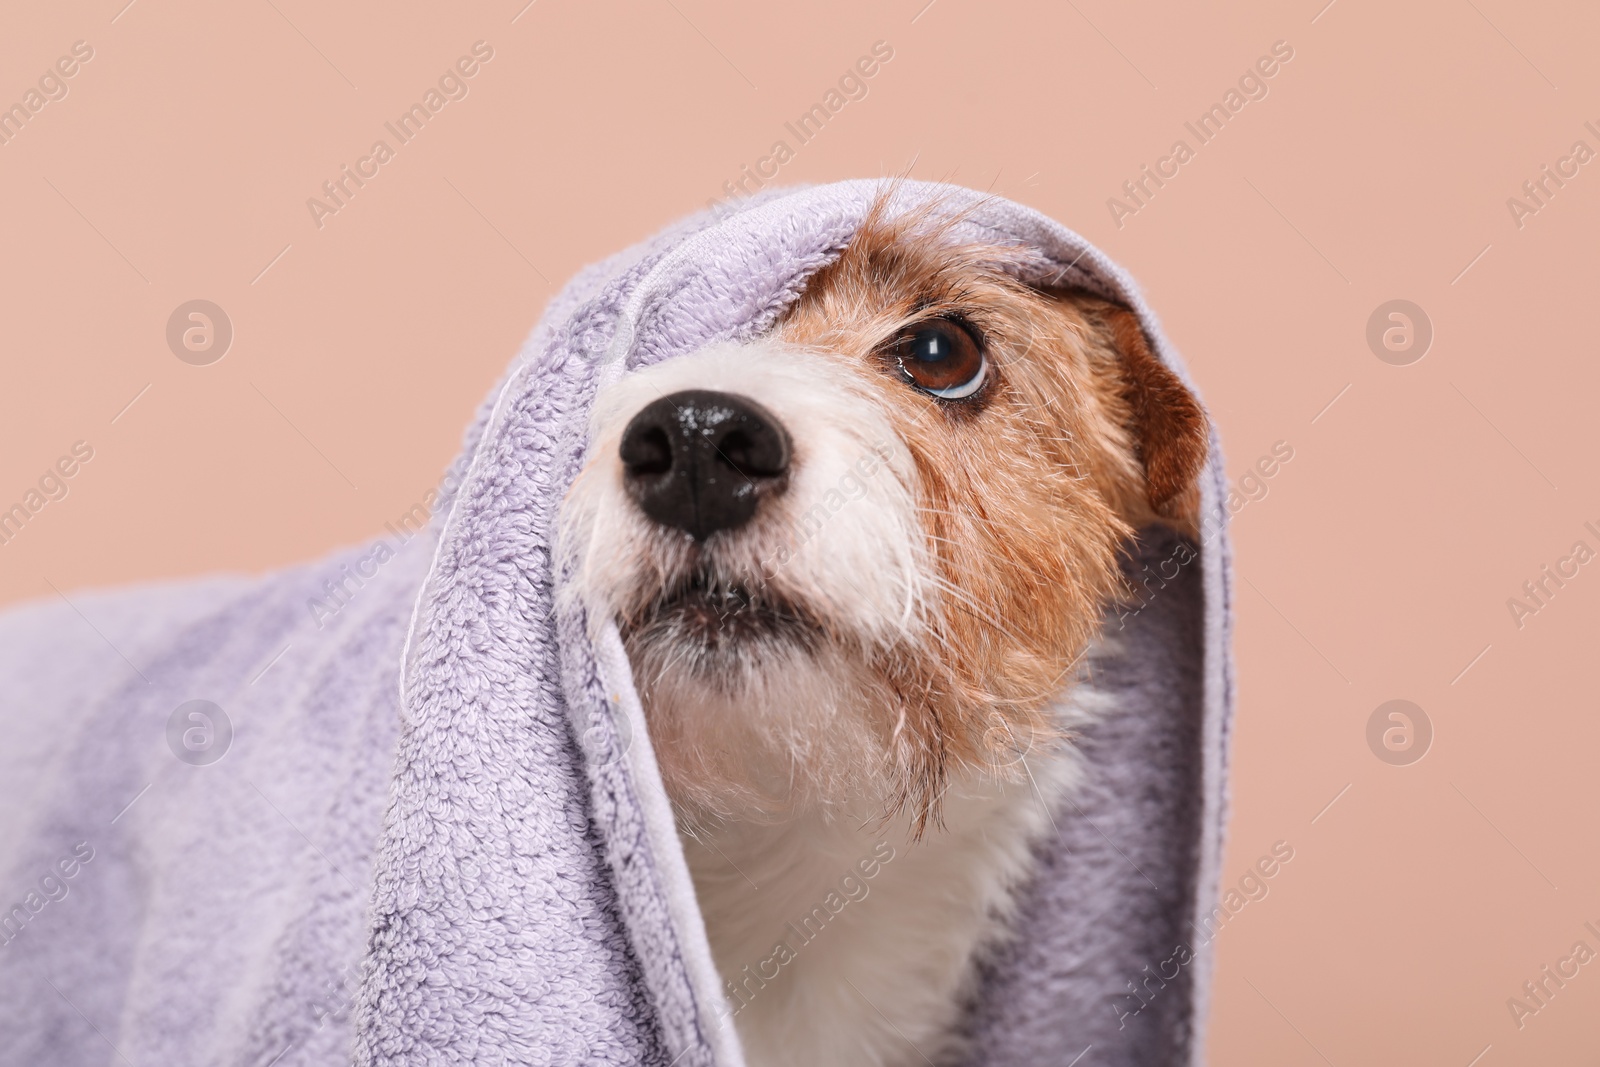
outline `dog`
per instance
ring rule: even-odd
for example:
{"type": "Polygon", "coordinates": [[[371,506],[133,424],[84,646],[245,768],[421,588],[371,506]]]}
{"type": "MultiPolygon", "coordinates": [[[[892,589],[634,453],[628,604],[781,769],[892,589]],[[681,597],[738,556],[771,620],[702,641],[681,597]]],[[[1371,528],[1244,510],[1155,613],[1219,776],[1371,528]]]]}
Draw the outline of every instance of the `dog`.
{"type": "Polygon", "coordinates": [[[1073,734],[1108,709],[1090,677],[1107,610],[1127,595],[1120,560],[1136,530],[1157,522],[1194,536],[1210,430],[1200,403],[1153,353],[1133,311],[1085,291],[1021,283],[1034,251],[959,240],[961,214],[930,204],[897,214],[883,195],[837,260],[817,272],[765,336],[714,345],[623,377],[596,398],[589,459],[563,505],[561,545],[590,624],[619,623],[733,1019],[751,1067],[946,1063],[962,1055],[962,1017],[977,965],[1004,943],[1034,846],[1085,771],[1073,734]]]}

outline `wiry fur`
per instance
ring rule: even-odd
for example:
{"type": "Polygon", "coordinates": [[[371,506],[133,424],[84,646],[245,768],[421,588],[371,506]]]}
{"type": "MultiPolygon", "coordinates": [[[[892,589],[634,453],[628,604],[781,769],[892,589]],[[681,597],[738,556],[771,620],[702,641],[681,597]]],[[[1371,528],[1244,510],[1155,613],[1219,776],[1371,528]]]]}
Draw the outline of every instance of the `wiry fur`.
{"type": "Polygon", "coordinates": [[[873,396],[869,377],[820,355],[767,341],[711,348],[628,376],[601,397],[594,416],[596,451],[571,495],[562,541],[578,563],[572,588],[582,592],[591,621],[619,618],[650,721],[664,780],[685,815],[698,820],[725,816],[785,818],[795,810],[861,794],[894,774],[892,695],[868,664],[920,639],[929,596],[927,548],[916,518],[916,472],[873,396]],[[716,534],[703,546],[646,519],[624,493],[617,445],[629,417],[648,402],[691,385],[751,396],[784,421],[795,444],[789,486],[734,535],[716,534]],[[657,611],[685,582],[697,582],[711,594],[701,608],[728,639],[705,645],[683,633],[685,619],[657,611]],[[806,517],[832,491],[844,505],[806,517]]]}
{"type": "Polygon", "coordinates": [[[1079,680],[1106,605],[1122,593],[1118,552],[1135,528],[1153,520],[1191,527],[1205,442],[1205,417],[1181,384],[1153,358],[1129,312],[1083,293],[1038,291],[1012,274],[1031,252],[954,241],[955,220],[936,204],[895,216],[884,198],[837,261],[817,274],[767,339],[712,347],[624,377],[596,402],[593,456],[569,498],[561,543],[576,572],[567,594],[581,598],[592,622],[619,619],[667,787],[677,807],[715,957],[727,981],[751,1064],[895,1064],[954,1052],[958,1008],[976,956],[997,941],[1033,844],[1078,772],[1068,737],[1095,701],[1079,680]],[[721,390],[754,399],[786,425],[795,449],[786,481],[747,525],[696,541],[650,522],[626,497],[617,445],[629,418],[652,400],[685,388],[721,390]],[[898,378],[885,350],[906,327],[934,317],[957,318],[981,337],[991,365],[987,384],[970,400],[940,402],[898,378]],[[748,967],[765,959],[794,916],[880,837],[902,851],[855,909],[750,996],[748,967]]]}
{"type": "Polygon", "coordinates": [[[802,814],[780,830],[747,821],[729,821],[686,840],[686,852],[726,992],[751,1067],[796,1067],[939,1063],[959,1059],[958,1005],[969,995],[973,955],[979,946],[994,948],[1005,934],[1014,905],[1011,890],[1030,870],[1030,845],[1050,829],[1050,810],[1078,777],[1075,762],[1040,752],[1026,757],[1034,779],[1015,782],[966,776],[944,796],[943,826],[912,845],[913,819],[905,812],[884,826],[869,811],[802,814]],[[888,842],[893,858],[866,879],[858,866],[878,841],[888,842]],[[841,902],[841,882],[851,874],[857,899],[841,902]],[[781,940],[793,955],[774,950],[781,940]]]}

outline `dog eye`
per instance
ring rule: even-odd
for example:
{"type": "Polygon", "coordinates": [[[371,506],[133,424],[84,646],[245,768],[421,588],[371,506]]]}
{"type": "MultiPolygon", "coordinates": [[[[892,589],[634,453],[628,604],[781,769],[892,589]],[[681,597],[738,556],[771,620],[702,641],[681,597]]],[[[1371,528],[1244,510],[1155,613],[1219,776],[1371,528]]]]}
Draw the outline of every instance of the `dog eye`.
{"type": "Polygon", "coordinates": [[[933,319],[911,326],[901,333],[894,343],[892,354],[898,369],[904,378],[919,389],[941,399],[956,400],[972,396],[983,386],[988,374],[987,358],[980,343],[962,323],[949,319],[933,319]]]}

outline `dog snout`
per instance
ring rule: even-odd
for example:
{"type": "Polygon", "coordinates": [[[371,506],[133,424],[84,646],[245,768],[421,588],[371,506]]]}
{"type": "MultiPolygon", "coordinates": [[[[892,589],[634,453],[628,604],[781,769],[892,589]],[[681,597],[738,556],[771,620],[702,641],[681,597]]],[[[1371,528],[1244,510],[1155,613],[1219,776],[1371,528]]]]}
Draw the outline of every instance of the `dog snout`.
{"type": "Polygon", "coordinates": [[[762,498],[782,490],[790,463],[791,450],[788,432],[772,413],[749,398],[717,391],[687,390],[668,395],[642,408],[626,426],[619,449],[627,492],[646,515],[662,525],[681,530],[700,542],[716,532],[740,527],[754,515],[762,498]]]}

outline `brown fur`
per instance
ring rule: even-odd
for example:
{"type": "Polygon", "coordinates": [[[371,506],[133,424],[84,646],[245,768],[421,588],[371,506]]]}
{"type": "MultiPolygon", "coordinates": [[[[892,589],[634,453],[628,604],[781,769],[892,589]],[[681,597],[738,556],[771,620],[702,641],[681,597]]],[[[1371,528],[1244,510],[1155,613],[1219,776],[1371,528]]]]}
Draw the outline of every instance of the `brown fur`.
{"type": "Polygon", "coordinates": [[[1122,592],[1118,550],[1136,527],[1158,519],[1192,530],[1198,502],[1194,483],[1207,454],[1206,416],[1181,382],[1154,357],[1133,313],[1086,293],[1031,289],[1002,268],[1031,254],[1018,249],[951,243],[952,219],[937,206],[890,218],[884,198],[837,261],[817,274],[776,328],[780,339],[859,364],[881,366],[882,402],[916,463],[923,498],[918,502],[942,592],[936,617],[925,620],[930,638],[923,647],[872,653],[866,666],[891,692],[896,806],[910,805],[920,826],[933,817],[952,770],[989,767],[1052,733],[1047,707],[1068,685],[1107,604],[1122,592]],[[990,379],[978,395],[966,401],[939,401],[900,381],[882,353],[903,328],[935,316],[958,317],[978,330],[989,353],[990,379]]]}

